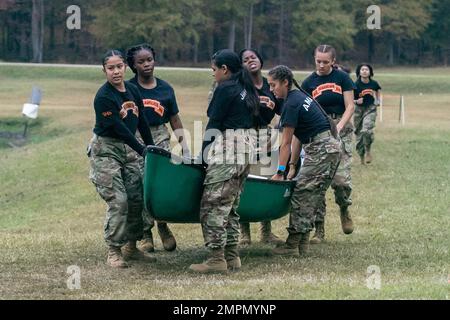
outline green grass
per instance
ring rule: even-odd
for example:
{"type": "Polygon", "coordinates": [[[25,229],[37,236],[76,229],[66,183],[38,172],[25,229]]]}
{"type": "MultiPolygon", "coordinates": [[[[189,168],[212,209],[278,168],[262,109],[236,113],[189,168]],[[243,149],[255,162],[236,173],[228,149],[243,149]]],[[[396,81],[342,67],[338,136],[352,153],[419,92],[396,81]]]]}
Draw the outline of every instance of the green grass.
{"type": "MultiPolygon", "coordinates": [[[[271,247],[258,243],[258,225],[252,224],[253,246],[241,250],[243,266],[241,272],[225,276],[221,275],[202,276],[189,273],[187,267],[202,260],[206,254],[199,224],[171,224],[178,243],[178,250],[171,253],[163,252],[159,238],[155,236],[158,262],[153,264],[136,263],[129,270],[113,270],[105,265],[106,249],[102,235],[105,206],[88,179],[89,164],[85,152],[93,124],[92,100],[96,90],[104,80],[91,69],[70,69],[71,75],[53,68],[35,73],[27,67],[14,67],[16,74],[0,66],[3,81],[0,90],[0,131],[7,127],[20,129],[21,105],[27,98],[30,84],[37,83],[45,89],[39,119],[30,131],[31,140],[25,147],[16,149],[0,148],[0,284],[0,299],[302,299],[448,299],[450,292],[449,276],[450,272],[450,209],[448,204],[450,163],[448,159],[450,155],[450,93],[419,95],[417,91],[405,94],[407,121],[403,128],[398,122],[397,91],[403,86],[421,86],[430,93],[435,82],[441,81],[440,72],[436,77],[423,71],[429,82],[422,82],[421,78],[407,75],[421,75],[423,70],[401,70],[397,78],[406,77],[409,82],[387,85],[388,76],[379,79],[387,97],[383,123],[377,123],[373,165],[362,167],[355,156],[353,170],[354,204],[351,208],[356,228],[352,235],[346,236],[340,230],[338,212],[332,193],[328,193],[327,243],[311,248],[310,256],[300,259],[276,258],[269,255],[271,247]],[[381,290],[369,290],[366,285],[367,267],[377,265],[381,270],[381,290]],[[81,269],[81,290],[68,290],[66,268],[77,264],[81,269]]],[[[192,129],[194,120],[205,119],[206,97],[210,83],[210,73],[194,73],[198,79],[190,83],[191,73],[170,71],[164,74],[164,79],[173,79],[185,125],[192,129]]],[[[275,232],[285,238],[288,218],[273,222],[275,232]]]]}
{"type": "MultiPolygon", "coordinates": [[[[416,94],[420,93],[427,94],[450,94],[450,68],[406,69],[398,68],[396,69],[382,69],[375,72],[375,78],[389,93],[412,94],[416,94]]],[[[78,85],[84,87],[82,84],[94,83],[97,85],[104,82],[104,77],[100,66],[97,68],[76,68],[54,67],[29,67],[1,66],[0,80],[9,80],[7,81],[2,81],[2,86],[0,92],[9,92],[13,88],[22,92],[21,88],[25,89],[25,86],[17,84],[24,84],[43,79],[45,79],[50,88],[58,83],[63,79],[66,81],[81,81],[78,85]]],[[[196,87],[205,86],[209,88],[212,82],[211,72],[207,69],[203,71],[172,71],[164,69],[159,70],[156,66],[156,75],[175,86],[186,87],[196,87]]],[[[308,75],[309,71],[304,71],[296,75],[298,80],[302,80],[308,75]]],[[[127,70],[127,79],[133,77],[131,70],[127,70]]],[[[355,78],[353,71],[351,76],[355,78]]]]}
{"type": "MultiPolygon", "coordinates": [[[[0,80],[19,80],[22,82],[29,80],[46,79],[53,83],[51,80],[59,81],[63,80],[72,80],[86,82],[94,82],[101,83],[105,81],[101,65],[96,68],[48,67],[27,67],[5,66],[0,66],[2,73],[0,76],[0,80]]],[[[157,76],[165,80],[174,85],[193,87],[205,85],[210,86],[213,80],[212,73],[207,70],[203,71],[168,71],[164,69],[156,71],[157,76]]],[[[126,79],[131,79],[134,75],[128,67],[126,79]]],[[[2,90],[6,90],[2,81],[2,90]]]]}

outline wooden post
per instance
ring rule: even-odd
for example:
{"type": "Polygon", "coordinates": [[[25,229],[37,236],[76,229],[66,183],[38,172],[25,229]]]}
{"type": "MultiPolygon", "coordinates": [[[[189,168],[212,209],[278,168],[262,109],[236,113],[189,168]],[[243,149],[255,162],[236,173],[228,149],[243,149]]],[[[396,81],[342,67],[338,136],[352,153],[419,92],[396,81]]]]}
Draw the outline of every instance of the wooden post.
{"type": "Polygon", "coordinates": [[[28,128],[29,122],[27,117],[25,117],[24,130],[22,136],[25,140],[26,137],[28,128]]]}
{"type": "Polygon", "coordinates": [[[402,118],[402,125],[404,126],[406,121],[405,116],[405,109],[404,96],[401,96],[401,106],[402,116],[401,114],[402,118]]]}

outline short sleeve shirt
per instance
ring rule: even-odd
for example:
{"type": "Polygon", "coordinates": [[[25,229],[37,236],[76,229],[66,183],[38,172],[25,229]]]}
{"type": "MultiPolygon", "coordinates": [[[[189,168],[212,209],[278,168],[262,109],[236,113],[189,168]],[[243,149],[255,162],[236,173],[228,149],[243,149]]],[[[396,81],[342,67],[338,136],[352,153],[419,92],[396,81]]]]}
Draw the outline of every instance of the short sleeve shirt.
{"type": "Polygon", "coordinates": [[[355,85],[348,74],[340,70],[333,69],[331,73],[320,77],[315,71],[303,81],[301,87],[319,103],[328,114],[335,114],[342,115],[345,111],[345,105],[343,93],[346,91],[352,91],[355,85]]]}
{"type": "Polygon", "coordinates": [[[137,86],[143,99],[144,110],[144,114],[150,126],[157,126],[169,122],[171,117],[179,113],[179,111],[174,90],[166,81],[156,78],[156,87],[152,89],[147,89],[140,86],[136,78],[136,77],[128,81],[137,86]]]}
{"type": "Polygon", "coordinates": [[[328,119],[315,101],[310,97],[298,90],[291,90],[288,94],[283,106],[283,111],[281,117],[281,127],[291,127],[295,128],[294,135],[303,143],[308,143],[309,138],[313,137],[318,134],[327,130],[330,130],[330,124],[328,119]]]}
{"type": "Polygon", "coordinates": [[[359,78],[356,82],[355,99],[363,98],[363,104],[358,106],[364,107],[368,107],[374,104],[374,99],[375,95],[378,90],[381,90],[381,88],[378,83],[378,82],[371,79],[368,83],[364,83],[359,78]]]}

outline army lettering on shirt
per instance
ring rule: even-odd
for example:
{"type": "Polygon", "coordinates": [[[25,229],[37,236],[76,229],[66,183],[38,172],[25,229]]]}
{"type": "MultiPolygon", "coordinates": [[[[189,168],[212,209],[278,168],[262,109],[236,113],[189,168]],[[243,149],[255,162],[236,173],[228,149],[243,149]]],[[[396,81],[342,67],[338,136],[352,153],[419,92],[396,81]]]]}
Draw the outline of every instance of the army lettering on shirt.
{"type": "Polygon", "coordinates": [[[154,145],[153,140],[147,122],[144,117],[140,116],[143,111],[142,99],[136,87],[131,84],[125,83],[126,92],[120,92],[107,81],[98,91],[94,100],[94,107],[96,115],[96,122],[93,132],[99,136],[108,137],[119,139],[141,155],[144,148],[136,139],[135,134],[138,128],[144,141],[148,145],[154,145]]]}
{"type": "Polygon", "coordinates": [[[381,89],[377,81],[370,79],[368,83],[366,83],[362,82],[360,78],[356,81],[356,88],[354,94],[355,99],[363,98],[363,104],[357,104],[357,106],[362,107],[368,107],[374,104],[376,95],[376,92],[381,89]]]}
{"type": "Polygon", "coordinates": [[[346,91],[351,91],[355,87],[353,82],[348,74],[340,70],[333,69],[329,75],[319,76],[315,71],[303,81],[301,87],[319,103],[328,114],[335,114],[342,115],[345,111],[345,105],[343,93],[346,91]]]}
{"type": "Polygon", "coordinates": [[[269,125],[276,114],[281,116],[282,101],[277,99],[270,90],[270,87],[266,78],[263,76],[263,85],[260,89],[256,88],[258,94],[260,99],[260,116],[258,120],[258,124],[260,127],[269,125]]]}
{"type": "Polygon", "coordinates": [[[151,89],[147,89],[140,86],[136,77],[135,77],[128,81],[133,84],[138,88],[143,99],[142,102],[144,106],[144,114],[150,126],[157,126],[169,122],[171,117],[179,113],[179,111],[174,90],[167,82],[158,78],[155,79],[157,84],[155,88],[151,89]]]}
{"type": "Polygon", "coordinates": [[[317,135],[318,134],[331,129],[329,121],[315,101],[304,93],[298,90],[291,90],[288,95],[283,105],[283,111],[281,117],[281,126],[295,128],[294,135],[303,143],[309,143],[309,139],[317,135]]]}

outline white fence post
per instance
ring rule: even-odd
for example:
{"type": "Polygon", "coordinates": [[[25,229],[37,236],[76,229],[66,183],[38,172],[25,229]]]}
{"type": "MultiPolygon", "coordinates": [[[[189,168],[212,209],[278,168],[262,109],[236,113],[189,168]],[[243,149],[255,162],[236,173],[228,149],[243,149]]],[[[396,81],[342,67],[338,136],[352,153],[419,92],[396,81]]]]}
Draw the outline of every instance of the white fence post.
{"type": "Polygon", "coordinates": [[[399,114],[399,123],[400,121],[403,126],[405,125],[405,110],[404,97],[402,94],[400,97],[399,114]]]}

